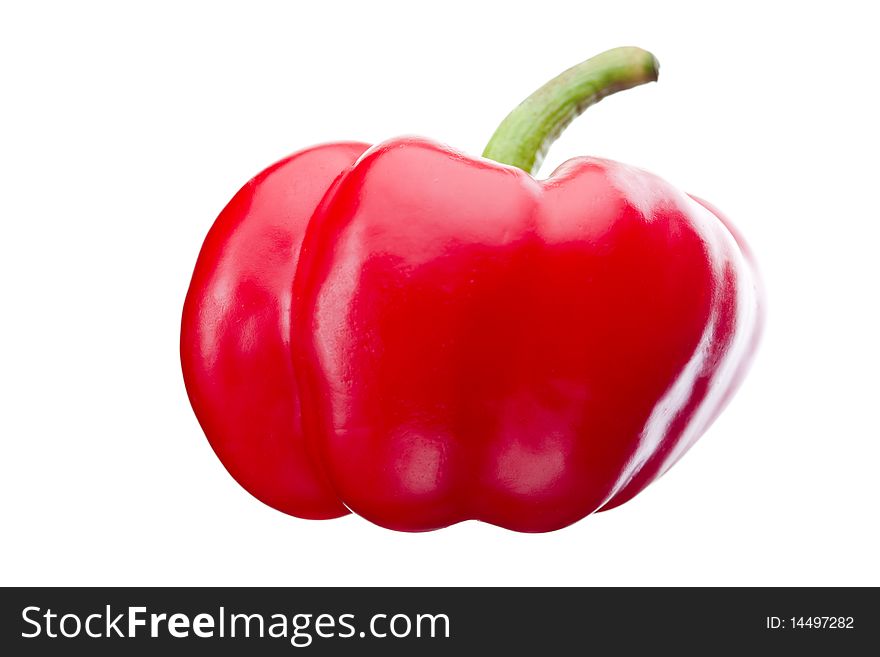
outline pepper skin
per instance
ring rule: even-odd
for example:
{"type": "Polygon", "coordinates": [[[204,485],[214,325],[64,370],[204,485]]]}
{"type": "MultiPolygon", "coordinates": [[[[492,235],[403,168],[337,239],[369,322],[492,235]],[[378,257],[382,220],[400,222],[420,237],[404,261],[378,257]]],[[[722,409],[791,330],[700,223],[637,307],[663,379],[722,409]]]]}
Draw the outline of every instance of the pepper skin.
{"type": "Polygon", "coordinates": [[[574,158],[540,183],[520,170],[462,154],[422,139],[391,140],[369,150],[344,176],[310,223],[295,281],[294,348],[296,370],[304,385],[304,423],[338,496],[352,511],[381,526],[406,531],[431,530],[470,518],[516,530],[534,532],[559,529],[595,511],[621,504],[669,468],[710,424],[740,378],[740,366],[753,347],[758,325],[756,279],[735,238],[713,212],[653,175],[619,163],[593,158],[574,158]]]}
{"type": "Polygon", "coordinates": [[[362,143],[337,143],[310,148],[289,157],[263,171],[240,190],[217,218],[202,247],[184,306],[181,335],[181,355],[184,378],[192,406],[216,454],[239,483],[261,501],[288,514],[319,520],[348,514],[309,457],[300,422],[300,399],[289,356],[291,286],[304,232],[310,216],[336,177],[368,147],[362,143]]]}
{"type": "Polygon", "coordinates": [[[427,531],[472,518],[522,532],[552,532],[597,511],[618,507],[665,473],[707,429],[734,394],[755,352],[762,325],[762,288],[748,248],[731,223],[706,201],[685,194],[651,173],[609,160],[585,157],[570,159],[545,180],[532,178],[551,142],[577,114],[606,95],[658,79],[657,59],[639,48],[616,48],[569,69],[527,98],[500,125],[480,159],[419,137],[395,138],[367,149],[365,144],[335,144],[307,150],[265,171],[238,194],[217,220],[202,249],[184,309],[181,354],[189,397],[211,444],[232,475],[259,499],[285,512],[305,518],[331,518],[352,511],[381,526],[404,531],[427,531]]]}

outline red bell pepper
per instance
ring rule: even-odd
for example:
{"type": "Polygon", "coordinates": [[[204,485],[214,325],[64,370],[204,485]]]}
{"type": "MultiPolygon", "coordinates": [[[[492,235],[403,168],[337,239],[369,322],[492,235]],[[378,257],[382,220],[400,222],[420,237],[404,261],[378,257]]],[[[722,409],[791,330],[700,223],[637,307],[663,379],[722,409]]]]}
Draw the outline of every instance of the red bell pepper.
{"type": "Polygon", "coordinates": [[[672,466],[714,420],[738,385],[756,345],[761,325],[759,282],[746,247],[730,224],[709,204],[686,195],[650,173],[612,161],[585,157],[569,160],[544,181],[531,176],[552,139],[588,105],[613,92],[657,79],[654,56],[633,47],[608,51],[569,70],[537,91],[506,118],[479,159],[426,140],[400,137],[374,146],[338,144],[307,150],[267,170],[247,185],[221,214],[203,247],[184,309],[182,343],[184,374],[193,407],[219,457],[242,485],[268,504],[299,517],[326,518],[352,511],[382,526],[405,531],[431,530],[473,518],[521,531],[550,531],[627,501],[672,466]]]}

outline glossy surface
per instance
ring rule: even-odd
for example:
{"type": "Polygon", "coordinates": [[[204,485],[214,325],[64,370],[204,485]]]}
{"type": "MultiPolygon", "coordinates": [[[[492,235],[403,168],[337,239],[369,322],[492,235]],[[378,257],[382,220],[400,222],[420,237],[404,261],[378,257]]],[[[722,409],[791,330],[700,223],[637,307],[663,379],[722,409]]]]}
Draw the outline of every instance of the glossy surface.
{"type": "Polygon", "coordinates": [[[295,279],[292,346],[307,436],[338,496],[351,510],[384,527],[412,531],[435,529],[466,519],[478,519],[523,532],[559,529],[593,512],[622,504],[667,470],[706,429],[733,392],[753,350],[759,329],[756,275],[732,234],[714,212],[647,172],[593,157],[572,159],[540,183],[519,170],[464,155],[419,139],[398,139],[372,147],[327,196],[309,225],[295,279]]]}
{"type": "Polygon", "coordinates": [[[286,513],[307,518],[330,518],[348,513],[309,456],[300,423],[300,399],[289,354],[291,285],[305,228],[316,206],[337,176],[367,148],[367,144],[341,143],[315,147],[294,155],[269,168],[244,186],[217,218],[201,250],[184,307],[181,337],[181,358],[186,386],[193,408],[215,452],[231,474],[245,489],[267,504],[286,513]]]}

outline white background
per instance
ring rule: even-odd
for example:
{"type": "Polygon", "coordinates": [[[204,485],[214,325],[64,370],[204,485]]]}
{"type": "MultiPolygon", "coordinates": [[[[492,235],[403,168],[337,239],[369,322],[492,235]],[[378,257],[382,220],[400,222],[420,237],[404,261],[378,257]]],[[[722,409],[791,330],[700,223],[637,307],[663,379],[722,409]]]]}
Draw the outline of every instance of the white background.
{"type": "Polygon", "coordinates": [[[585,2],[445,2],[437,3],[21,3],[0,9],[0,221],[0,286],[1,584],[91,584],[132,585],[540,585],[880,585],[878,525],[880,273],[878,257],[880,191],[876,25],[866,3],[749,3],[585,2]],[[762,265],[769,296],[769,319],[761,351],[740,393],[717,423],[669,474],[625,506],[546,535],[524,535],[473,522],[426,534],[395,534],[355,517],[317,523],[290,518],[256,502],[231,480],[205,441],[185,395],[178,358],[179,313],[201,241],[218,211],[247,179],[282,156],[313,143],[342,139],[380,140],[403,133],[424,134],[477,155],[508,110],[548,78],[588,56],[617,45],[641,45],[659,56],[661,82],[620,94],[587,111],[553,147],[542,174],[575,154],[598,154],[647,168],[720,206],[748,237],[762,265]]]}

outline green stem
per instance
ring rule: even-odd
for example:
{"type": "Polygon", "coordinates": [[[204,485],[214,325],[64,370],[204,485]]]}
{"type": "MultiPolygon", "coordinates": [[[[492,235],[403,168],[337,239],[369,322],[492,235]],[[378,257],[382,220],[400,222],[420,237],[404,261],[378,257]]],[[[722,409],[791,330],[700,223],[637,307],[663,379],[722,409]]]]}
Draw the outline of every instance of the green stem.
{"type": "Polygon", "coordinates": [[[483,152],[483,157],[519,168],[531,174],[536,173],[549,147],[568,125],[587,108],[608,95],[658,79],[659,63],[651,53],[636,47],[620,47],[602,53],[567,70],[537,90],[512,111],[499,126],[483,152]]]}

